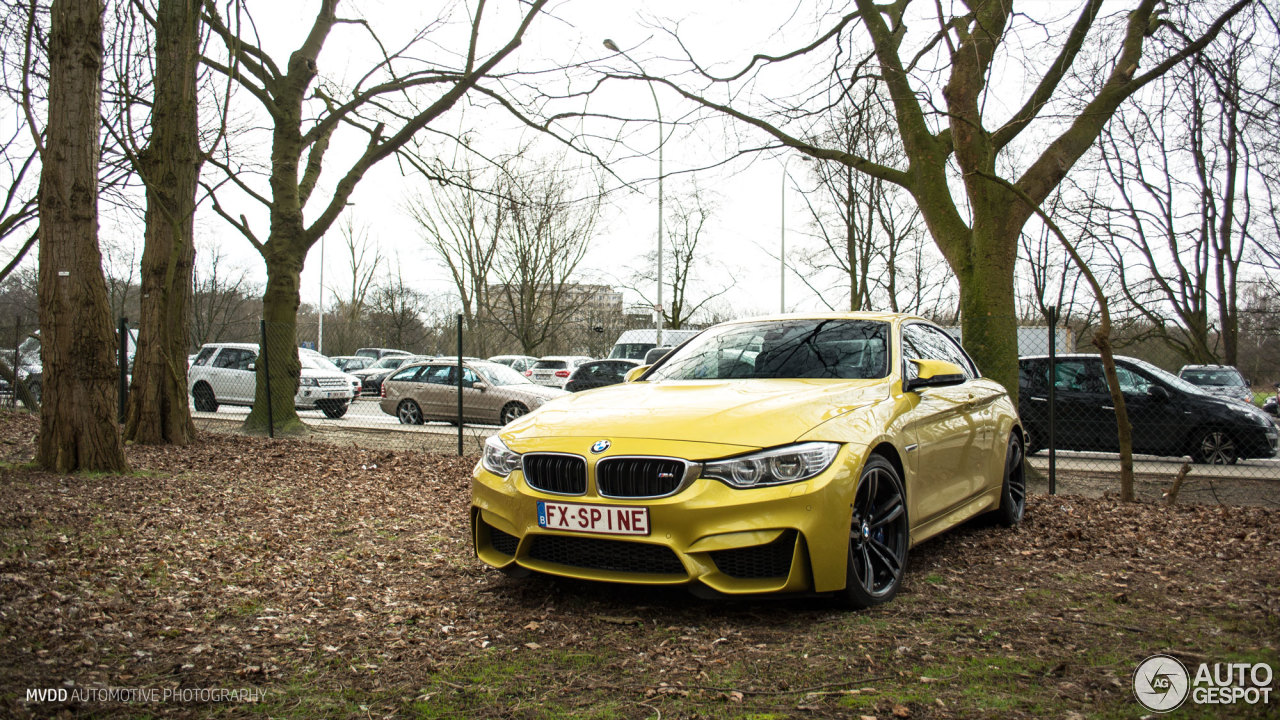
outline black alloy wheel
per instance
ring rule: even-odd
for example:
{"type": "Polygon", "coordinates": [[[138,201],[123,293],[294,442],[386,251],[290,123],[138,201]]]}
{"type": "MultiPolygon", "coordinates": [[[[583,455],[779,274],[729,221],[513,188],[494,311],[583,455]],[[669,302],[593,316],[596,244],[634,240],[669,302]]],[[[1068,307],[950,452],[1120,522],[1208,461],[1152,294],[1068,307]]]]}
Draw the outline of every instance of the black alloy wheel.
{"type": "Polygon", "coordinates": [[[202,412],[216,412],[219,406],[215,396],[211,388],[207,383],[201,382],[195,386],[192,393],[195,407],[196,410],[202,412]]]}
{"type": "Polygon", "coordinates": [[[1201,432],[1191,454],[1194,461],[1198,463],[1218,465],[1227,464],[1236,464],[1238,457],[1238,451],[1235,441],[1228,432],[1216,429],[1210,429],[1201,432]]]}
{"type": "Polygon", "coordinates": [[[882,456],[873,454],[865,464],[855,492],[849,536],[846,587],[841,599],[852,608],[866,608],[889,601],[896,595],[905,573],[909,543],[909,524],[902,480],[896,468],[882,456]]]}
{"type": "Polygon", "coordinates": [[[1009,437],[1003,479],[1000,505],[996,512],[998,522],[1005,527],[1014,527],[1022,521],[1025,512],[1026,486],[1024,456],[1018,430],[1015,428],[1009,437]]]}

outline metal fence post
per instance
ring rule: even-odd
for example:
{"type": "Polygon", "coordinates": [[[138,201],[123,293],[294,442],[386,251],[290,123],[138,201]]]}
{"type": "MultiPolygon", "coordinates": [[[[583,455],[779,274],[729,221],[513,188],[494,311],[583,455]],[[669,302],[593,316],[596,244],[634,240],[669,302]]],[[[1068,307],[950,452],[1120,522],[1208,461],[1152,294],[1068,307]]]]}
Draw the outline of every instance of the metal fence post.
{"type": "Polygon", "coordinates": [[[463,314],[457,314],[457,356],[458,360],[457,371],[457,420],[458,434],[457,441],[458,455],[463,456],[463,339],[463,314]]]}
{"type": "Polygon", "coordinates": [[[266,403],[268,426],[268,437],[274,439],[273,405],[271,391],[266,324],[264,319],[260,321],[261,350],[259,356],[262,365],[265,384],[266,403]]]}
{"type": "Polygon", "coordinates": [[[15,315],[14,338],[14,346],[12,372],[13,381],[11,388],[11,402],[16,411],[18,400],[18,392],[17,387],[20,380],[19,375],[19,370],[20,354],[19,349],[22,339],[21,335],[22,319],[21,315],[15,315]]]}
{"type": "Polygon", "coordinates": [[[118,385],[119,409],[119,422],[124,423],[126,419],[128,392],[128,319],[121,316],[118,323],[118,336],[119,340],[118,359],[119,372],[118,385]]]}
{"type": "Polygon", "coordinates": [[[1048,435],[1047,439],[1049,458],[1048,472],[1049,494],[1056,495],[1056,343],[1058,316],[1058,306],[1052,306],[1048,308],[1049,329],[1048,396],[1048,435]]]}

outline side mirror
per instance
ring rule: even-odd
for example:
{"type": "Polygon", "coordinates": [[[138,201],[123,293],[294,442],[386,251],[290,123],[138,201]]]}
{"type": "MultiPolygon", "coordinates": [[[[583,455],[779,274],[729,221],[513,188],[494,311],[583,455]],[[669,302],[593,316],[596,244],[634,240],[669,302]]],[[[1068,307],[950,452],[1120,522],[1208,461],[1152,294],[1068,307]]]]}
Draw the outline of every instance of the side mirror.
{"type": "Polygon", "coordinates": [[[249,371],[255,371],[256,369],[256,363],[252,362],[249,362],[246,368],[249,371]]]}
{"type": "Polygon", "coordinates": [[[471,388],[478,391],[483,392],[487,391],[488,385],[481,381],[476,381],[472,383],[471,388]]]}
{"type": "Polygon", "coordinates": [[[942,387],[962,384],[967,380],[963,368],[953,363],[939,360],[923,359],[911,359],[907,360],[918,367],[918,377],[904,380],[903,387],[904,392],[916,392],[921,389],[931,387],[942,387]]]}
{"type": "Polygon", "coordinates": [[[623,379],[624,384],[637,381],[640,376],[647,372],[651,365],[641,365],[643,366],[638,366],[626,372],[623,379]]]}
{"type": "Polygon", "coordinates": [[[1148,391],[1148,396],[1159,401],[1167,401],[1171,399],[1171,394],[1165,387],[1158,385],[1153,385],[1148,391]]]}

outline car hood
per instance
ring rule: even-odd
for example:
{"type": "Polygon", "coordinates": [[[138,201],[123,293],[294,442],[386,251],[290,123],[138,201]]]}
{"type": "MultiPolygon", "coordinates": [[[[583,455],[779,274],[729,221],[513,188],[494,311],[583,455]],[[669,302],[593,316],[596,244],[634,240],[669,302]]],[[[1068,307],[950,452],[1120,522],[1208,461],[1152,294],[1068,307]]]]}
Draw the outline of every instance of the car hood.
{"type": "Polygon", "coordinates": [[[860,407],[888,398],[887,380],[738,379],[734,380],[645,382],[627,383],[566,396],[509,425],[502,433],[504,439],[521,445],[524,440],[545,437],[633,438],[700,442],[760,448],[790,443],[820,424],[860,407]]]}
{"type": "Polygon", "coordinates": [[[383,368],[364,368],[366,369],[355,370],[347,373],[363,379],[366,377],[388,374],[393,371],[383,368]]]}

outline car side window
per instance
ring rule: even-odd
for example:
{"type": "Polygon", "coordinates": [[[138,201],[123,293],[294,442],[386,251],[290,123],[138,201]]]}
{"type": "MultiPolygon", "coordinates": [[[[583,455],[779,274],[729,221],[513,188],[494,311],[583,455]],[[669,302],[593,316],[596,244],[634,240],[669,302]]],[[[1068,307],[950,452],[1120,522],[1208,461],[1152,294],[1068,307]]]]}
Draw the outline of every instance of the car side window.
{"type": "Polygon", "coordinates": [[[256,354],[251,351],[234,348],[223,348],[214,360],[213,366],[219,368],[244,371],[248,371],[250,366],[256,358],[256,354]]]}
{"type": "Polygon", "coordinates": [[[465,387],[472,387],[477,382],[481,382],[481,378],[470,368],[463,368],[463,383],[465,387]]]}
{"type": "Polygon", "coordinates": [[[441,365],[437,366],[428,366],[422,370],[422,375],[419,377],[419,381],[424,381],[431,384],[444,385],[452,384],[450,380],[450,372],[453,368],[447,365],[441,365]]]}
{"type": "MultiPolygon", "coordinates": [[[[942,360],[958,365],[963,371],[967,379],[972,379],[978,375],[976,368],[968,357],[948,334],[931,326],[917,323],[908,325],[903,328],[902,337],[904,356],[908,358],[942,360]]],[[[908,377],[914,377],[917,371],[914,363],[906,363],[908,377]]]]}
{"type": "Polygon", "coordinates": [[[200,350],[192,364],[192,366],[201,366],[205,365],[217,350],[217,348],[206,347],[200,350]]]}
{"type": "Polygon", "coordinates": [[[1116,370],[1122,392],[1128,395],[1147,395],[1154,383],[1144,376],[1123,366],[1117,365],[1116,370]]]}
{"type": "Polygon", "coordinates": [[[1024,360],[1019,364],[1020,386],[1031,392],[1047,392],[1047,361],[1037,360],[1024,360]]]}
{"type": "Polygon", "coordinates": [[[1059,360],[1055,366],[1055,385],[1058,390],[1094,394],[1103,394],[1108,392],[1105,380],[1101,374],[1101,367],[1099,363],[1083,360],[1059,360]]]}
{"type": "Polygon", "coordinates": [[[422,368],[418,367],[411,367],[395,373],[390,379],[396,381],[414,381],[422,368]]]}

